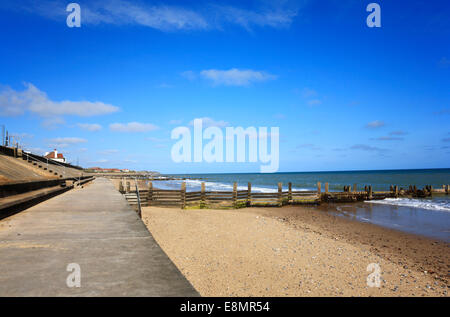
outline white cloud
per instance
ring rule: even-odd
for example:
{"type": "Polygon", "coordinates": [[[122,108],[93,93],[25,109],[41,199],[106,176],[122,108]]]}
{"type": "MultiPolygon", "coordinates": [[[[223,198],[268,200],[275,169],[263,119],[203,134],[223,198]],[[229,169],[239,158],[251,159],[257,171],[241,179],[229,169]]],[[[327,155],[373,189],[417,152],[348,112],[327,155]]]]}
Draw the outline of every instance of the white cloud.
{"type": "Polygon", "coordinates": [[[85,130],[93,132],[98,131],[102,129],[102,126],[99,124],[94,124],[82,123],[78,123],[78,127],[84,130],[85,130]]]}
{"type": "MultiPolygon", "coordinates": [[[[222,120],[218,121],[208,117],[204,117],[202,118],[196,118],[197,119],[201,119],[202,121],[202,126],[203,128],[212,127],[217,127],[221,128],[226,127],[231,125],[227,122],[222,120]]],[[[193,126],[194,122],[195,119],[191,121],[190,121],[189,125],[193,126]]]]}
{"type": "Polygon", "coordinates": [[[102,150],[98,152],[99,154],[104,155],[110,155],[115,154],[119,152],[119,150],[115,149],[109,149],[105,150],[102,150]]]}
{"type": "Polygon", "coordinates": [[[81,138],[75,137],[57,137],[59,138],[54,138],[49,140],[50,143],[48,144],[50,147],[57,148],[66,148],[70,146],[87,142],[87,140],[81,138]]]}
{"type": "Polygon", "coordinates": [[[366,128],[374,129],[379,128],[385,126],[385,123],[384,122],[379,120],[374,120],[376,121],[369,122],[366,126],[366,128]]]}
{"type": "Polygon", "coordinates": [[[40,90],[31,83],[25,83],[26,90],[21,91],[17,91],[7,87],[0,90],[0,115],[5,116],[15,116],[22,115],[28,112],[32,113],[44,118],[43,125],[47,127],[53,127],[64,122],[63,116],[69,115],[85,117],[108,114],[118,111],[118,107],[100,102],[80,101],[53,101],[49,99],[46,93],[40,90]]]}
{"type": "Polygon", "coordinates": [[[220,12],[220,17],[224,19],[227,22],[241,26],[251,32],[253,26],[262,27],[266,27],[281,28],[290,26],[294,18],[297,14],[298,10],[294,9],[269,8],[264,10],[255,11],[251,10],[247,10],[229,6],[217,6],[217,12],[220,12]]]}
{"type": "Polygon", "coordinates": [[[114,123],[109,125],[109,127],[111,131],[120,132],[145,132],[152,131],[158,129],[158,126],[148,123],[130,122],[125,124],[119,123],[114,123]]]}
{"type": "Polygon", "coordinates": [[[261,82],[276,79],[276,76],[267,73],[262,71],[248,70],[242,70],[234,68],[229,70],[218,70],[216,69],[204,70],[200,72],[200,75],[205,78],[212,81],[214,85],[241,86],[246,86],[252,83],[257,82],[261,82]]]}
{"type": "Polygon", "coordinates": [[[50,142],[56,143],[60,143],[73,144],[85,143],[88,141],[86,140],[81,138],[75,137],[58,137],[60,138],[56,138],[50,139],[50,142]]]}

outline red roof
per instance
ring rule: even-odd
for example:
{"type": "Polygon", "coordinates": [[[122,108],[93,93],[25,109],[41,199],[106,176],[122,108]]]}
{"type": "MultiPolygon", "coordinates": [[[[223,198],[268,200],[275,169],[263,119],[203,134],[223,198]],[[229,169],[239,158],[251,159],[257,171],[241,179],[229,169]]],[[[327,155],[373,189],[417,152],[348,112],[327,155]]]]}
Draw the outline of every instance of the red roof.
{"type": "Polygon", "coordinates": [[[57,155],[55,158],[55,151],[53,151],[44,156],[47,158],[52,158],[50,159],[59,158],[63,159],[64,158],[62,153],[57,153],[57,155]]]}

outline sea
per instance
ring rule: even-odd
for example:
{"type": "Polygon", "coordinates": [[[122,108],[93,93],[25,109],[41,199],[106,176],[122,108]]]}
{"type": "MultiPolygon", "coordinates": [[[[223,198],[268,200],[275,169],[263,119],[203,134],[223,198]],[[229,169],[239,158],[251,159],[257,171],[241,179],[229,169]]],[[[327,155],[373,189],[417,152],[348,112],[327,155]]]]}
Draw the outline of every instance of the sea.
{"type": "MultiPolygon", "coordinates": [[[[358,190],[363,190],[365,185],[371,185],[374,191],[389,190],[391,184],[406,189],[411,185],[416,185],[419,189],[429,184],[435,188],[441,188],[445,184],[450,184],[450,168],[442,169],[377,170],[363,171],[296,172],[276,173],[265,174],[261,173],[191,174],[175,174],[165,175],[186,179],[182,180],[162,181],[154,182],[154,186],[164,189],[179,189],[182,181],[186,182],[186,191],[198,191],[201,187],[201,182],[205,182],[206,190],[223,191],[232,190],[234,181],[238,183],[238,190],[246,190],[248,182],[252,182],[252,192],[275,192],[280,181],[283,185],[283,190],[287,190],[288,185],[291,181],[293,190],[317,190],[317,182],[321,182],[323,191],[325,182],[329,182],[329,191],[342,191],[345,185],[357,184],[358,190]]],[[[361,204],[348,204],[344,203],[331,206],[329,212],[359,221],[371,223],[394,229],[438,239],[450,243],[450,195],[435,195],[431,198],[420,199],[416,198],[390,198],[374,201],[368,201],[361,204]]]]}

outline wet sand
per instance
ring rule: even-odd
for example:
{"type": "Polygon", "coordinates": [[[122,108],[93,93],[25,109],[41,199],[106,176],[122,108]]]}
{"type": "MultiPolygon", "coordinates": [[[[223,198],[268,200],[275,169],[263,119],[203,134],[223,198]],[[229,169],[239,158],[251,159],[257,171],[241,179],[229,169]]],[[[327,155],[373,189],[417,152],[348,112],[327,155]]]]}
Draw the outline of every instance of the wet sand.
{"type": "Polygon", "coordinates": [[[344,218],[325,211],[323,207],[289,207],[279,208],[249,208],[234,210],[189,210],[149,207],[143,208],[143,220],[161,247],[202,296],[448,296],[450,256],[448,243],[381,227],[344,218]],[[381,287],[368,287],[367,278],[373,271],[366,271],[370,263],[377,263],[381,270],[381,287]]]}

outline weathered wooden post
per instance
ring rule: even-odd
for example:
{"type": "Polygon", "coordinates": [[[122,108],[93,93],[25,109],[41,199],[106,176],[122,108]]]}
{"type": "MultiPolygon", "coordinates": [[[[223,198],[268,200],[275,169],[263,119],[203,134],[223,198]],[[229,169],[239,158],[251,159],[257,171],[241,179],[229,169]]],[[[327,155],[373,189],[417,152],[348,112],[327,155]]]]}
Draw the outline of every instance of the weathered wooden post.
{"type": "Polygon", "coordinates": [[[394,192],[394,188],[393,185],[390,185],[390,192],[394,192]]]}
{"type": "Polygon", "coordinates": [[[153,199],[153,186],[152,181],[149,181],[148,190],[147,198],[148,206],[151,206],[153,199]]]}
{"type": "Polygon", "coordinates": [[[142,218],[142,214],[141,205],[140,194],[139,192],[138,181],[136,177],[135,182],[136,195],[137,201],[137,211],[139,218],[142,218]]]}
{"type": "Polygon", "coordinates": [[[200,204],[202,208],[203,207],[206,205],[206,199],[205,188],[205,184],[203,181],[201,184],[201,200],[200,204]]]}
{"type": "Polygon", "coordinates": [[[124,192],[123,182],[121,180],[119,183],[119,192],[123,194],[124,192]]]}
{"type": "Polygon", "coordinates": [[[445,189],[445,193],[448,195],[449,194],[449,190],[450,186],[448,185],[446,185],[445,189]]]}
{"type": "Polygon", "coordinates": [[[414,184],[413,189],[414,195],[418,196],[417,195],[417,186],[415,185],[414,184]]]}
{"type": "Polygon", "coordinates": [[[290,181],[288,184],[288,203],[291,203],[292,201],[292,184],[290,181]]]}
{"type": "Polygon", "coordinates": [[[126,192],[129,193],[130,191],[130,183],[128,180],[126,183],[126,192]]]}
{"type": "Polygon", "coordinates": [[[251,186],[252,188],[251,182],[248,182],[247,198],[247,206],[250,207],[251,205],[251,186]]]}
{"type": "Polygon", "coordinates": [[[282,184],[280,181],[278,184],[278,202],[279,206],[282,206],[283,202],[282,189],[282,184]]]}
{"type": "Polygon", "coordinates": [[[317,182],[317,192],[320,196],[321,192],[321,182],[317,182]]]}
{"type": "Polygon", "coordinates": [[[357,184],[355,184],[357,183],[353,184],[353,192],[356,193],[357,191],[357,184]]]}
{"type": "Polygon", "coordinates": [[[181,208],[184,209],[185,209],[186,205],[186,183],[184,182],[182,182],[181,187],[181,208]]]}
{"type": "Polygon", "coordinates": [[[233,198],[233,204],[234,208],[237,208],[237,182],[234,182],[233,185],[233,194],[232,192],[233,198]]]}
{"type": "Polygon", "coordinates": [[[399,194],[399,189],[397,185],[395,185],[394,188],[394,192],[395,198],[398,198],[399,194]]]}
{"type": "Polygon", "coordinates": [[[372,199],[373,198],[373,194],[372,187],[373,186],[369,185],[369,192],[368,199],[372,199]]]}
{"type": "Polygon", "coordinates": [[[327,181],[325,184],[325,193],[328,194],[329,190],[329,184],[327,181]]]}
{"type": "Polygon", "coordinates": [[[364,190],[367,194],[368,191],[368,189],[367,185],[365,185],[364,190]]]}

